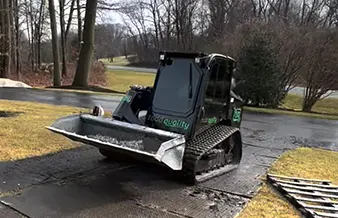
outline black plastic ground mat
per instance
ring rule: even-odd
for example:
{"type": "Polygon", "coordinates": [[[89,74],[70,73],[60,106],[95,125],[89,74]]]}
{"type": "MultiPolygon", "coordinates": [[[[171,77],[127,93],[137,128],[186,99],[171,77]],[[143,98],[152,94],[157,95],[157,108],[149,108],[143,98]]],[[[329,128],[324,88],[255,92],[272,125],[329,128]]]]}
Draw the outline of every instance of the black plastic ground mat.
{"type": "Polygon", "coordinates": [[[301,212],[305,217],[312,218],[323,217],[338,218],[338,186],[334,185],[328,180],[308,179],[304,178],[290,177],[271,174],[267,174],[267,181],[283,195],[294,206],[301,211],[301,212]]]}

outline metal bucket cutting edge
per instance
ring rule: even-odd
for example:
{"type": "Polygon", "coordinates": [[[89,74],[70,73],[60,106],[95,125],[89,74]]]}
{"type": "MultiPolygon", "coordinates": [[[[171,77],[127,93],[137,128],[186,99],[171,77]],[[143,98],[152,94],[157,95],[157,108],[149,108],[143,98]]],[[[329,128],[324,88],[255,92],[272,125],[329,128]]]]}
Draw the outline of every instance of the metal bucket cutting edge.
{"type": "Polygon", "coordinates": [[[182,135],[166,131],[155,129],[140,125],[127,123],[119,121],[98,117],[88,114],[81,114],[79,115],[71,115],[57,119],[51,126],[47,126],[46,128],[55,133],[60,134],[72,140],[100,148],[111,149],[116,149],[120,152],[126,152],[131,155],[136,154],[140,155],[146,159],[152,159],[165,164],[174,170],[181,170],[183,157],[185,146],[185,137],[182,135]],[[118,142],[127,144],[128,146],[118,144],[118,142]],[[138,145],[135,147],[127,147],[130,146],[134,146],[134,142],[138,145]],[[135,138],[140,139],[135,142],[135,138]]]}

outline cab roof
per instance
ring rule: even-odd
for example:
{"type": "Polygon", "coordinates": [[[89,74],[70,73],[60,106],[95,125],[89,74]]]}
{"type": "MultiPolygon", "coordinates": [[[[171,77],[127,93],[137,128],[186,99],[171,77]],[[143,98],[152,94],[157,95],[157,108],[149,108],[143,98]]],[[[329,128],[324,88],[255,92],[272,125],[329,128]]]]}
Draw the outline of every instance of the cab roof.
{"type": "Polygon", "coordinates": [[[222,54],[214,53],[193,52],[189,53],[190,52],[175,52],[161,51],[160,54],[160,60],[162,55],[164,60],[165,57],[182,58],[208,58],[221,57],[226,59],[230,59],[231,61],[236,62],[234,58],[222,54]]]}

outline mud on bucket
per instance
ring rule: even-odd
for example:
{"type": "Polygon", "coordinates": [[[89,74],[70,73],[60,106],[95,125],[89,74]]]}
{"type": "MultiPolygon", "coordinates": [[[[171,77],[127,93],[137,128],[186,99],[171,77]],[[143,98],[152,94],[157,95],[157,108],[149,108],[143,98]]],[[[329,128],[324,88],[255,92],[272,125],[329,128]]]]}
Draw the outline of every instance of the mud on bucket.
{"type": "Polygon", "coordinates": [[[155,129],[140,125],[128,123],[101,117],[95,116],[88,114],[82,114],[80,115],[73,115],[61,118],[55,121],[52,125],[46,128],[56,133],[60,134],[74,141],[80,142],[100,148],[107,149],[121,153],[125,153],[129,156],[133,156],[151,161],[162,162],[174,170],[181,170],[185,144],[185,140],[184,135],[182,135],[166,131],[155,129]]]}

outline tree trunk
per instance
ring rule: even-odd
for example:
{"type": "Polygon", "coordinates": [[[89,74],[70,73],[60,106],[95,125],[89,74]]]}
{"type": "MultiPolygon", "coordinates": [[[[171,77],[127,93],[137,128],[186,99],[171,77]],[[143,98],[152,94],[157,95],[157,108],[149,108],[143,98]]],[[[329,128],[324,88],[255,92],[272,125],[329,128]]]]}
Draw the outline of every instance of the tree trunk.
{"type": "Polygon", "coordinates": [[[19,48],[20,43],[19,34],[20,29],[19,22],[19,13],[18,0],[15,0],[15,34],[16,47],[15,45],[16,53],[16,64],[15,62],[16,67],[16,71],[17,79],[20,80],[20,62],[21,64],[19,48]]]}
{"type": "Polygon", "coordinates": [[[16,61],[16,42],[14,35],[15,36],[14,19],[14,2],[15,1],[11,0],[9,2],[10,17],[10,21],[11,37],[11,71],[12,73],[14,70],[14,69],[16,61]]]}
{"type": "Polygon", "coordinates": [[[305,100],[304,101],[302,109],[303,112],[311,112],[312,110],[312,108],[314,105],[315,104],[310,101],[309,102],[305,100]]]}
{"type": "Polygon", "coordinates": [[[81,15],[80,0],[76,0],[77,2],[77,11],[78,27],[78,38],[79,46],[79,50],[80,52],[82,45],[81,47],[82,43],[81,45],[82,37],[82,24],[81,15]]]}
{"type": "Polygon", "coordinates": [[[40,70],[41,68],[42,63],[41,58],[41,37],[39,36],[37,40],[37,44],[36,49],[37,50],[36,52],[37,56],[36,54],[37,58],[37,65],[40,70]]]}
{"type": "Polygon", "coordinates": [[[66,27],[65,34],[64,39],[65,37],[65,43],[67,46],[67,39],[70,29],[71,24],[73,17],[74,8],[75,4],[75,0],[72,0],[71,3],[69,15],[68,20],[66,27]]]}
{"type": "Polygon", "coordinates": [[[52,36],[53,57],[54,69],[54,78],[53,82],[54,86],[61,86],[60,64],[59,55],[59,51],[57,35],[56,19],[55,15],[55,11],[54,0],[49,0],[49,5],[50,21],[52,36]]]}
{"type": "Polygon", "coordinates": [[[9,0],[3,0],[3,15],[4,17],[3,22],[4,20],[3,26],[5,27],[4,30],[5,51],[6,55],[4,55],[4,70],[3,75],[6,79],[7,78],[10,76],[11,62],[11,30],[10,13],[13,11],[10,11],[9,4],[9,0]]]}
{"type": "Polygon", "coordinates": [[[311,88],[306,87],[304,91],[304,97],[302,105],[302,111],[305,112],[311,112],[312,108],[316,101],[314,99],[314,92],[316,91],[311,88]]]}
{"type": "Polygon", "coordinates": [[[41,57],[41,48],[42,32],[43,28],[44,20],[43,21],[45,15],[43,14],[45,13],[44,11],[45,1],[41,1],[41,2],[39,10],[39,16],[38,23],[36,26],[36,31],[35,29],[36,35],[36,60],[39,70],[41,67],[41,62],[42,64],[41,57]]]}
{"type": "MultiPolygon", "coordinates": [[[[5,72],[6,68],[5,63],[6,55],[6,51],[5,42],[6,38],[4,25],[5,21],[4,16],[5,18],[5,13],[1,12],[0,15],[0,78],[6,77],[5,76],[5,72]]],[[[0,8],[2,9],[4,8],[4,4],[3,0],[0,0],[0,8]]]]}
{"type": "Polygon", "coordinates": [[[36,60],[35,54],[35,50],[36,34],[33,22],[34,22],[33,13],[32,4],[34,3],[30,1],[29,19],[31,32],[31,64],[32,72],[34,72],[36,70],[35,65],[36,65],[35,58],[36,60]]]}
{"type": "MultiPolygon", "coordinates": [[[[29,42],[30,44],[31,42],[31,32],[29,22],[29,13],[28,4],[28,0],[25,0],[24,4],[26,5],[25,10],[25,23],[27,30],[26,29],[27,33],[27,38],[29,42]]],[[[31,52],[29,49],[29,54],[27,56],[27,61],[28,63],[31,59],[32,57],[31,52]]]]}
{"type": "Polygon", "coordinates": [[[94,36],[95,24],[97,5],[97,0],[87,0],[86,5],[86,10],[84,27],[83,36],[83,45],[80,52],[79,59],[78,63],[75,77],[72,86],[88,87],[88,80],[92,63],[93,58],[94,44],[94,36]]]}
{"type": "Polygon", "coordinates": [[[59,0],[60,19],[60,26],[61,34],[60,32],[61,38],[61,46],[62,64],[62,76],[66,76],[67,75],[66,58],[66,53],[65,36],[65,27],[64,14],[64,10],[65,0],[59,0]]]}
{"type": "Polygon", "coordinates": [[[176,34],[175,32],[176,36],[176,42],[179,50],[180,48],[181,50],[180,43],[180,33],[179,18],[180,20],[178,5],[178,0],[175,0],[175,20],[176,34]]]}
{"type": "Polygon", "coordinates": [[[125,42],[124,45],[124,53],[125,59],[128,59],[127,46],[127,42],[125,42]]]}
{"type": "MultiPolygon", "coordinates": [[[[4,64],[5,58],[5,47],[4,43],[5,39],[4,23],[4,13],[0,13],[0,78],[5,77],[5,68],[4,64]]],[[[0,0],[0,8],[2,9],[4,7],[3,4],[3,0],[0,0]]]]}

